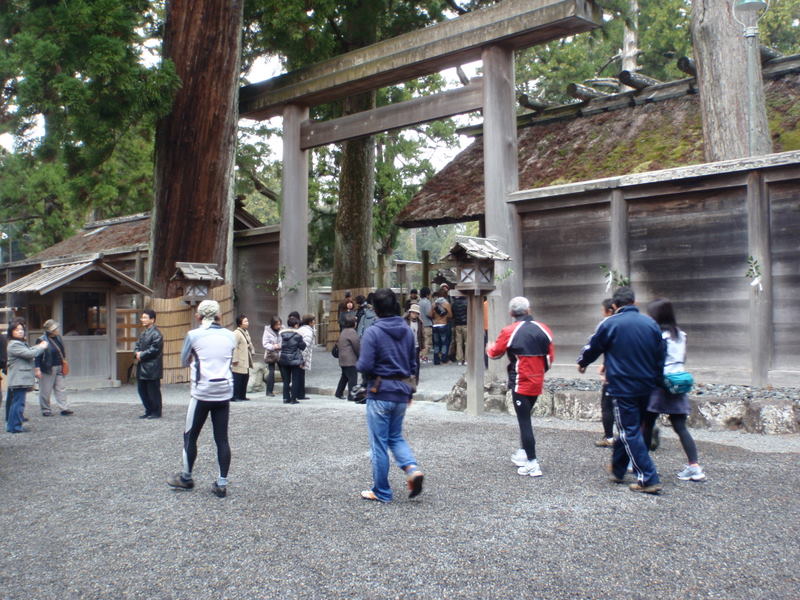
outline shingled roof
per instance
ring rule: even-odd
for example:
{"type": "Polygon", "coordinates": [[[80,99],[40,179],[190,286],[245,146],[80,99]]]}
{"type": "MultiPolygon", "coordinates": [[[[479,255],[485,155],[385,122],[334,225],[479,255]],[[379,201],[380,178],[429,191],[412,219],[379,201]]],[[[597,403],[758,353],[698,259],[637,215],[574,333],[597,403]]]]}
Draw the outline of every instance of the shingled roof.
{"type": "MultiPolygon", "coordinates": [[[[608,108],[613,100],[604,99],[605,106],[592,113],[592,102],[550,109],[540,116],[528,115],[520,118],[518,133],[519,189],[530,189],[613,176],[704,163],[702,123],[699,102],[693,78],[659,86],[663,100],[654,101],[637,93],[619,94],[620,99],[628,98],[631,102],[618,102],[614,109],[608,108]]],[[[422,186],[396,220],[400,226],[408,228],[481,220],[484,212],[483,154],[482,135],[422,186]]],[[[781,64],[792,66],[779,73],[780,79],[765,81],[765,92],[775,152],[800,149],[800,76],[797,72],[797,56],[793,62],[785,61],[781,64]]]]}

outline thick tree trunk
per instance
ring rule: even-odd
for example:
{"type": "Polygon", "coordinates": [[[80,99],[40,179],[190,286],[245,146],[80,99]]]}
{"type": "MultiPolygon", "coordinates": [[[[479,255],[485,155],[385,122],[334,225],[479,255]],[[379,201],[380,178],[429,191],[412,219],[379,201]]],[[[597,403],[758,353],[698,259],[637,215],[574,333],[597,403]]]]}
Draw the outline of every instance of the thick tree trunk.
{"type": "Polygon", "coordinates": [[[176,283],[170,281],[177,261],[216,263],[228,282],[232,271],[227,263],[231,255],[233,198],[232,188],[238,109],[238,84],[243,0],[169,0],[164,39],[164,56],[174,61],[182,85],[175,99],[172,112],[158,123],[156,137],[155,194],[151,242],[150,283],[157,296],[168,297],[177,295],[176,283]]]}
{"type": "Polygon", "coordinates": [[[766,113],[760,64],[756,63],[755,70],[752,100],[748,100],[748,84],[746,43],[742,33],[742,27],[734,21],[730,2],[722,2],[718,0],[693,0],[692,35],[700,96],[706,158],[709,162],[769,153],[772,149],[766,113]],[[751,131],[748,127],[750,120],[748,114],[752,115],[751,131]]]}
{"type": "MultiPolygon", "coordinates": [[[[375,253],[373,242],[372,208],[375,179],[375,145],[373,136],[345,142],[342,149],[342,160],[339,184],[339,204],[335,225],[335,239],[333,281],[334,289],[369,287],[373,285],[372,257],[375,253]]],[[[344,114],[351,114],[375,107],[375,95],[373,91],[348,98],[345,102],[344,114]]]]}

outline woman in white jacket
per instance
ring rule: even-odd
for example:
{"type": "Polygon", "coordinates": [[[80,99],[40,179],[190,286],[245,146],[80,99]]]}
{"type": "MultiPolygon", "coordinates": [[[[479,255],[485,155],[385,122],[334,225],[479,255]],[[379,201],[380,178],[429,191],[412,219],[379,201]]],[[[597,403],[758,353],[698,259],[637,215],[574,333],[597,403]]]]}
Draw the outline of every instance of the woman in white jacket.
{"type": "Polygon", "coordinates": [[[280,331],[282,327],[282,320],[277,316],[273,316],[269,325],[265,326],[262,338],[262,345],[265,351],[264,358],[268,373],[265,381],[266,385],[266,395],[272,397],[274,396],[275,371],[276,365],[280,356],[281,344],[280,331]]]}

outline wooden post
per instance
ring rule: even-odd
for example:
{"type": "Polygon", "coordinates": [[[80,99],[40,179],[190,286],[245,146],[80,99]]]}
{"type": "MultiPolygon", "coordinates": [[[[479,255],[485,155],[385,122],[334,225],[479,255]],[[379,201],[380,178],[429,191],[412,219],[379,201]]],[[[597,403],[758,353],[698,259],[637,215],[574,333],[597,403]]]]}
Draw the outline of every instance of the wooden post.
{"type": "MultiPolygon", "coordinates": [[[[489,298],[489,339],[494,340],[508,319],[508,304],[511,298],[523,293],[521,226],[516,209],[506,203],[508,193],[518,190],[518,167],[514,77],[514,56],[512,50],[498,46],[491,46],[484,49],[482,55],[484,71],[484,136],[483,145],[484,163],[486,236],[497,241],[511,258],[508,262],[498,263],[495,271],[497,289],[489,298]]],[[[503,378],[505,369],[505,361],[498,360],[490,363],[489,371],[494,377],[503,378]]]]}
{"type": "Polygon", "coordinates": [[[611,269],[616,271],[622,275],[629,277],[628,228],[627,202],[621,189],[614,189],[611,194],[610,205],[610,263],[611,269]]]}
{"type": "Polygon", "coordinates": [[[423,250],[421,254],[422,256],[422,260],[421,287],[430,286],[430,250],[423,250]]]}
{"type": "Polygon", "coordinates": [[[468,329],[466,355],[468,364],[466,376],[467,390],[466,412],[472,415],[481,415],[484,411],[484,376],[483,313],[483,298],[481,292],[468,295],[468,329]]]}
{"type": "Polygon", "coordinates": [[[309,108],[296,105],[286,105],[283,114],[283,167],[281,213],[281,228],[279,246],[279,272],[283,270],[279,299],[279,314],[284,315],[293,310],[297,310],[302,314],[308,312],[307,282],[308,244],[308,152],[300,149],[300,124],[308,118],[309,108]]]}
{"type": "Polygon", "coordinates": [[[750,256],[757,260],[761,268],[761,291],[758,286],[752,286],[750,298],[751,385],[759,387],[767,386],[774,342],[773,337],[772,295],[769,204],[765,184],[757,171],[749,172],[747,184],[748,247],[750,256]]]}

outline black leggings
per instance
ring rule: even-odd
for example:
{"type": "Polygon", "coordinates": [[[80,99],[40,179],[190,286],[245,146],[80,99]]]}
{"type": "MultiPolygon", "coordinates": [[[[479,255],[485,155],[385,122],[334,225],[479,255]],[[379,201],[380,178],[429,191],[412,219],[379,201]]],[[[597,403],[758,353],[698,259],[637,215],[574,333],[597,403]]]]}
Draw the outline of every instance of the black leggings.
{"type": "MultiPolygon", "coordinates": [[[[669,415],[669,417],[672,427],[678,436],[687,458],[689,464],[693,464],[698,462],[698,457],[696,445],[686,425],[688,416],[684,414],[669,415]]],[[[656,413],[646,412],[643,419],[643,433],[645,444],[649,449],[653,430],[657,419],[659,415],[656,413]]]]}
{"type": "Polygon", "coordinates": [[[520,433],[521,444],[527,455],[528,460],[536,460],[535,439],[532,426],[531,415],[532,410],[539,396],[528,396],[512,392],[513,403],[517,417],[520,433]]]}
{"type": "Polygon", "coordinates": [[[216,443],[220,477],[227,478],[229,468],[231,460],[231,452],[228,440],[228,430],[230,401],[203,401],[192,398],[187,412],[186,427],[184,434],[184,475],[191,475],[193,466],[197,455],[197,440],[209,414],[211,415],[214,439],[216,443]]]}
{"type": "Polygon", "coordinates": [[[603,384],[601,392],[601,414],[604,436],[607,439],[613,438],[614,413],[613,408],[613,400],[607,391],[607,385],[603,384]]]}

